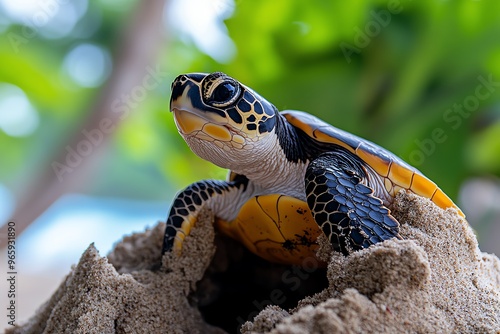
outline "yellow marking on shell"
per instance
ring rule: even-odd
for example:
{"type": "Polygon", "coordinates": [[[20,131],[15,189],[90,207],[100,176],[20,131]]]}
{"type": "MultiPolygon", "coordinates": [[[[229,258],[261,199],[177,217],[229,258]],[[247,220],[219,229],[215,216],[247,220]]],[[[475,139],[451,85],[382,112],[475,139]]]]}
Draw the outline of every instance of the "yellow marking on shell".
{"type": "MultiPolygon", "coordinates": [[[[313,127],[289,113],[282,113],[287,120],[289,122],[303,131],[312,138],[314,138],[321,142],[335,144],[340,146],[346,149],[352,153],[356,154],[355,149],[347,144],[343,141],[336,138],[322,131],[320,127],[313,127]]],[[[313,121],[318,120],[326,126],[332,126],[317,119],[314,116],[313,121]]]]}
{"type": "Polygon", "coordinates": [[[207,121],[199,117],[192,113],[183,110],[173,109],[174,117],[175,122],[179,130],[184,134],[189,134],[195,131],[199,131],[206,125],[207,121]]]}
{"type": "MultiPolygon", "coordinates": [[[[462,211],[431,181],[425,177],[402,166],[394,162],[388,165],[384,160],[363,150],[361,146],[357,148],[355,153],[376,171],[379,175],[389,177],[384,180],[384,186],[390,195],[394,196],[402,189],[407,189],[419,195],[430,199],[443,209],[451,207],[456,209],[461,216],[465,217],[462,211]],[[431,199],[436,191],[439,191],[435,201],[431,199]]],[[[339,145],[347,149],[352,152],[352,148],[345,143],[333,137],[322,131],[322,128],[330,126],[322,121],[310,115],[301,113],[296,114],[292,111],[282,113],[290,123],[303,131],[311,137],[326,143],[331,143],[339,145]]]]}
{"type": "Polygon", "coordinates": [[[441,189],[437,188],[436,192],[434,194],[431,199],[436,205],[444,209],[451,208],[449,207],[455,208],[462,217],[466,217],[463,213],[453,202],[441,189]]]}
{"type": "Polygon", "coordinates": [[[289,264],[301,265],[306,258],[314,257],[318,247],[316,240],[322,232],[314,220],[306,203],[291,197],[273,194],[254,197],[244,204],[236,218],[231,223],[217,218],[216,225],[219,231],[241,242],[244,246],[255,254],[271,262],[289,264]],[[286,241],[289,246],[284,246],[286,241]]]}
{"type": "Polygon", "coordinates": [[[389,174],[388,176],[393,182],[394,183],[403,188],[409,189],[410,185],[412,182],[412,177],[414,173],[413,171],[406,168],[396,163],[392,163],[389,170],[389,174]]]}
{"type": "Polygon", "coordinates": [[[217,140],[224,141],[229,141],[233,138],[231,134],[227,128],[223,126],[211,123],[206,123],[203,127],[202,131],[217,140]]]}
{"type": "Polygon", "coordinates": [[[438,206],[443,209],[452,208],[456,209],[459,214],[460,215],[465,218],[464,214],[458,206],[433,182],[422,175],[415,173],[412,182],[410,186],[410,190],[414,193],[418,195],[429,199],[438,206]]]}
{"type": "Polygon", "coordinates": [[[435,192],[437,188],[436,184],[435,184],[424,176],[416,173],[414,174],[412,183],[410,187],[410,190],[416,194],[430,199],[435,192]]]}
{"type": "Polygon", "coordinates": [[[435,204],[442,208],[446,208],[452,206],[453,204],[453,202],[449,199],[447,195],[438,188],[433,195],[431,199],[435,204]]]}
{"type": "Polygon", "coordinates": [[[376,155],[374,155],[358,147],[356,150],[356,154],[369,165],[380,175],[385,177],[388,176],[390,167],[390,163],[388,162],[376,155]]]}
{"type": "Polygon", "coordinates": [[[330,136],[319,130],[317,130],[311,131],[308,126],[307,129],[306,133],[307,133],[312,137],[322,142],[335,144],[345,148],[352,153],[356,154],[355,150],[350,146],[348,145],[343,141],[330,136]]]}

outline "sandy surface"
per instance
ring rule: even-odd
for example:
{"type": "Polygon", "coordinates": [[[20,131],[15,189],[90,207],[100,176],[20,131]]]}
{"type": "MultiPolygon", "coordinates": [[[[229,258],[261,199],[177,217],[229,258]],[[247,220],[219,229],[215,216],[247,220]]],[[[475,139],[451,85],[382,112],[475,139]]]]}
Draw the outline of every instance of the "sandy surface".
{"type": "MultiPolygon", "coordinates": [[[[276,305],[269,306],[257,314],[254,320],[243,325],[244,333],[500,333],[500,262],[497,257],[480,252],[475,236],[465,221],[452,210],[443,211],[427,200],[400,192],[392,212],[401,224],[401,235],[407,240],[390,240],[346,257],[329,252],[329,245],[322,241],[321,256],[329,261],[327,274],[329,284],[325,289],[315,283],[320,292],[303,298],[294,309],[284,309],[276,305]]],[[[152,230],[124,238],[107,257],[101,257],[92,244],[84,253],[81,259],[54,294],[29,321],[19,327],[9,329],[6,333],[224,333],[219,329],[208,324],[202,319],[210,314],[218,314],[222,319],[237,304],[214,303],[222,288],[211,283],[214,277],[224,276],[228,258],[234,258],[238,252],[219,245],[214,261],[214,235],[209,214],[204,212],[191,236],[186,239],[181,257],[166,256],[160,270],[160,249],[164,225],[160,224],[152,230]]],[[[258,275],[272,277],[267,283],[282,280],[287,276],[273,274],[273,269],[257,269],[258,275]]],[[[269,288],[270,300],[283,300],[289,291],[269,288]]],[[[294,282],[307,286],[305,276],[296,276],[305,279],[294,282]]],[[[240,300],[239,304],[251,303],[251,300],[240,300]]]]}
{"type": "Polygon", "coordinates": [[[210,216],[204,213],[198,228],[193,231],[193,237],[186,240],[184,254],[173,261],[171,256],[166,256],[163,260],[164,267],[160,272],[155,268],[161,262],[160,253],[164,224],[159,224],[152,230],[126,237],[116,245],[114,251],[106,258],[101,256],[92,244],[84,253],[79,262],[72,270],[54,294],[26,324],[9,330],[5,333],[206,333],[223,333],[222,331],[205,323],[190,295],[194,289],[195,283],[201,279],[214,253],[214,235],[210,216]]]}

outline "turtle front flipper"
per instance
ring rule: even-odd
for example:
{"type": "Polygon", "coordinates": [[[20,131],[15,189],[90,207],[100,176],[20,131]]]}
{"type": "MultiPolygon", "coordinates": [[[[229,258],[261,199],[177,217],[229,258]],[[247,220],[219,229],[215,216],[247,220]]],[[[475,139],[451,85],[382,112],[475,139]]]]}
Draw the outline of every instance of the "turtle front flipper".
{"type": "Polygon", "coordinates": [[[369,187],[367,171],[363,161],[349,151],[341,149],[321,155],[310,163],[306,171],[305,182],[307,202],[315,220],[329,239],[335,250],[347,255],[352,251],[362,249],[379,242],[396,237],[399,238],[399,222],[390,214],[390,210],[384,206],[383,201],[379,198],[374,196],[374,190],[369,187]]]}
{"type": "Polygon", "coordinates": [[[242,205],[247,199],[251,195],[247,194],[248,183],[248,179],[242,177],[230,182],[215,180],[206,180],[197,182],[192,184],[178,194],[173,203],[167,220],[162,251],[162,254],[173,250],[180,251],[185,237],[189,234],[196,221],[199,211],[206,205],[215,215],[224,219],[228,219],[236,215],[242,205]]]}

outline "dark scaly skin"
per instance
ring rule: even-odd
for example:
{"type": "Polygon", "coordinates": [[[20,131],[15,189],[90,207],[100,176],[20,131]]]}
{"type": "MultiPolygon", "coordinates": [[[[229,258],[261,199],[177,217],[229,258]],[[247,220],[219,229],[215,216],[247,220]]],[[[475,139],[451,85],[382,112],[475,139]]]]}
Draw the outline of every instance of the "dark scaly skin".
{"type": "Polygon", "coordinates": [[[190,233],[184,231],[186,227],[183,228],[183,223],[186,222],[189,215],[196,217],[203,205],[209,204],[210,200],[218,196],[222,196],[233,188],[242,188],[246,187],[247,180],[243,178],[238,178],[231,182],[216,180],[205,180],[194,183],[189,186],[177,195],[172,205],[166,224],[162,254],[173,249],[175,240],[179,233],[186,235],[190,233]]]}
{"type": "Polygon", "coordinates": [[[321,228],[330,241],[335,250],[347,255],[352,251],[366,248],[376,243],[396,237],[399,238],[399,224],[379,198],[375,197],[372,189],[360,182],[367,176],[360,160],[346,150],[339,149],[332,152],[323,154],[311,162],[307,168],[305,181],[307,200],[308,205],[316,222],[321,228]]]}

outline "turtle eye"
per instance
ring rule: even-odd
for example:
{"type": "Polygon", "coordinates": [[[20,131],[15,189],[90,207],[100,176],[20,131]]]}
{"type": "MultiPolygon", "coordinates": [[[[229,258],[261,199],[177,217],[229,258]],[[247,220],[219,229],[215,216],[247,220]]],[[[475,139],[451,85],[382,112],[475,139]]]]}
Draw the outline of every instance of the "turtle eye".
{"type": "Polygon", "coordinates": [[[234,95],[236,91],[236,87],[235,87],[230,83],[226,83],[220,84],[214,91],[212,97],[213,101],[216,102],[225,102],[231,99],[234,95]]]}
{"type": "Polygon", "coordinates": [[[240,84],[235,80],[221,72],[214,72],[205,77],[200,88],[201,90],[203,102],[208,105],[218,108],[225,108],[235,103],[241,95],[242,89],[240,84]]]}
{"type": "Polygon", "coordinates": [[[221,107],[225,107],[235,102],[238,97],[240,92],[240,88],[238,84],[234,82],[230,81],[223,81],[214,88],[211,95],[209,100],[214,106],[221,107]]]}

